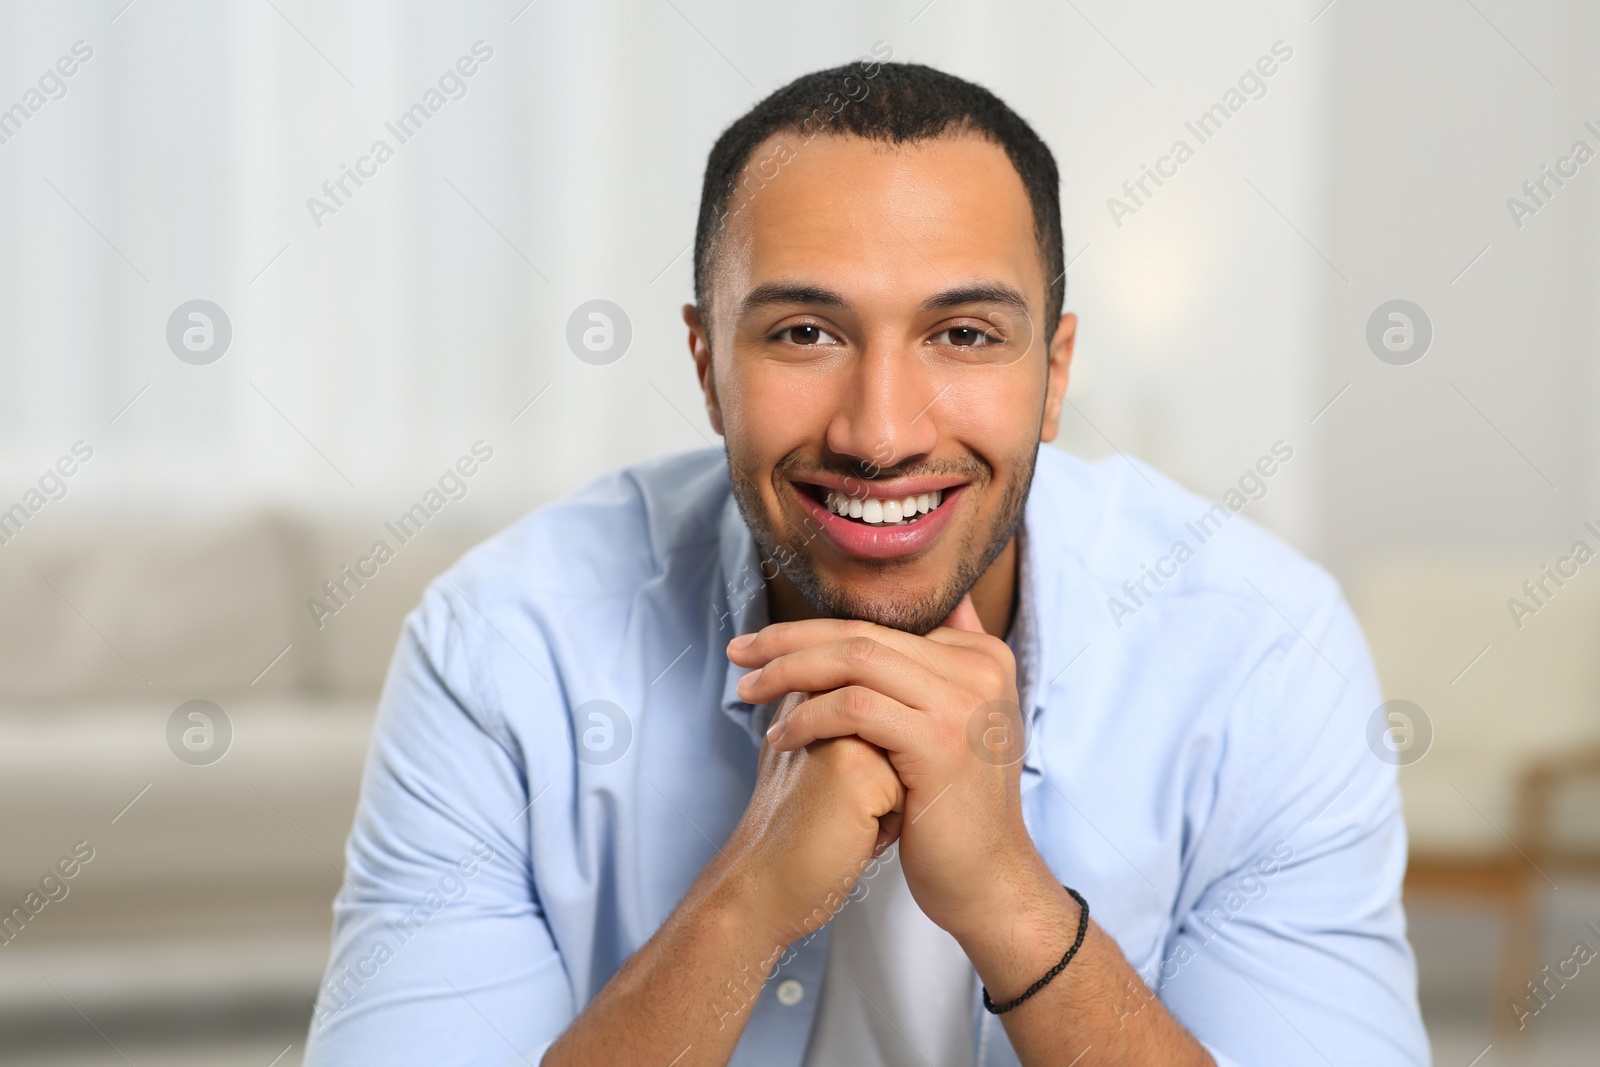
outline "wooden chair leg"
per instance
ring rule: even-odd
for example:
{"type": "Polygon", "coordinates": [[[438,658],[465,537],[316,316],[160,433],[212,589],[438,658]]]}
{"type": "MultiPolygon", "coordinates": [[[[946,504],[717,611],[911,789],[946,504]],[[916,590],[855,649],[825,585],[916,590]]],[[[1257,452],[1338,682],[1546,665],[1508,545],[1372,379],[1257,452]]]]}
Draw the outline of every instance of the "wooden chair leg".
{"type": "Polygon", "coordinates": [[[1527,876],[1515,876],[1501,910],[1503,937],[1490,1010],[1490,1018],[1494,1032],[1506,1039],[1526,1035],[1532,1023],[1517,1009],[1536,1010],[1540,1004],[1529,993],[1527,984],[1537,978],[1537,961],[1542,929],[1542,900],[1538,889],[1527,876]]]}

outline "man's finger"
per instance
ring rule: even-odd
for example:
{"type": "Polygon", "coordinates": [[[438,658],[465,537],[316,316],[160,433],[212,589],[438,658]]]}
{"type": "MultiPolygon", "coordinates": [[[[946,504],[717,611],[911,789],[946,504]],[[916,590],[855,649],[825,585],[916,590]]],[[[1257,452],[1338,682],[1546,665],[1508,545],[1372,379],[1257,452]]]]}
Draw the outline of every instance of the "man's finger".
{"type": "Polygon", "coordinates": [[[986,632],[972,602],[970,592],[964,596],[942,624],[946,627],[981,634],[986,632]]]}
{"type": "Polygon", "coordinates": [[[756,668],[779,656],[810,646],[865,637],[909,654],[923,638],[891,628],[860,620],[826,619],[809,619],[790,622],[772,624],[754,633],[735,638],[727,645],[727,655],[732,662],[741,667],[756,668]]]}
{"type": "Polygon", "coordinates": [[[922,714],[876,691],[858,686],[849,686],[808,699],[776,719],[766,735],[766,741],[773,749],[781,751],[795,750],[825,738],[855,736],[884,750],[890,757],[915,747],[927,734],[922,714]]]}
{"type": "Polygon", "coordinates": [[[868,687],[913,707],[928,707],[944,679],[919,658],[909,657],[901,651],[861,636],[802,648],[780,656],[741,678],[737,689],[740,699],[758,705],[795,691],[821,692],[853,685],[868,687]]]}

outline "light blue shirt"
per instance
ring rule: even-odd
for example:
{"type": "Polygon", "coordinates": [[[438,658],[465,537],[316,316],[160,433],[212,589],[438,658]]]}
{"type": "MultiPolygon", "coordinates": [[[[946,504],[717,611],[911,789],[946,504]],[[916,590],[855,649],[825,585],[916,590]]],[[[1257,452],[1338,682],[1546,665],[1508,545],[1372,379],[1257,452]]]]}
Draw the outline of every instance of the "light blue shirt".
{"type": "MultiPolygon", "coordinates": [[[[336,911],[333,955],[311,1027],[310,1067],[535,1064],[586,1003],[660,926],[739,820],[752,791],[767,709],[739,701],[725,642],[767,622],[759,557],[730,492],[723,453],[706,449],[626,468],[513,524],[437,579],[407,621],[384,690],[336,911]]],[[[1025,514],[1016,646],[1022,702],[1032,721],[1021,786],[1026,825],[1050,869],[1089,900],[1093,915],[1181,1022],[1227,1067],[1421,1065],[1429,1060],[1399,895],[1407,852],[1394,769],[1368,749],[1368,720],[1382,701],[1365,641],[1334,580],[1258,526],[1121,457],[1092,464],[1043,447],[1025,514]]],[[[750,1016],[733,1064],[800,1067],[812,1025],[829,941],[828,926],[784,955],[771,982],[740,975],[705,993],[704,1025],[750,1016]]],[[[974,1000],[975,1060],[984,1067],[1018,1063],[1001,1025],[974,1000]]]]}

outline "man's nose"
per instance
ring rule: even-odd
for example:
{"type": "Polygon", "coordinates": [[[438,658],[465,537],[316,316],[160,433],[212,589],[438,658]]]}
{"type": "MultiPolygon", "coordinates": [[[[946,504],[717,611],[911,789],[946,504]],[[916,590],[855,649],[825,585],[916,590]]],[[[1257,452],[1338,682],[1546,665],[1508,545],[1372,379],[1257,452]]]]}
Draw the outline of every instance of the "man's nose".
{"type": "Polygon", "coordinates": [[[838,393],[838,408],[827,426],[826,445],[834,453],[859,459],[869,477],[878,469],[893,467],[911,458],[933,452],[937,437],[934,405],[940,389],[922,360],[899,345],[880,342],[868,345],[844,372],[847,376],[838,393]]]}

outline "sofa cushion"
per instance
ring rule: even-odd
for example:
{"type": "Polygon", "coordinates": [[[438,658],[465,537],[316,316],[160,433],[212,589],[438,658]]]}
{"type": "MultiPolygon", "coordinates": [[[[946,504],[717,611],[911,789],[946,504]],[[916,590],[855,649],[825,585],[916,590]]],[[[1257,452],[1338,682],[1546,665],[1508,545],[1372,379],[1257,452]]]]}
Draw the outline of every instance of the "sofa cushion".
{"type": "Polygon", "coordinates": [[[219,759],[202,765],[179,758],[169,740],[169,721],[180,702],[148,700],[72,705],[10,704],[0,708],[0,810],[7,812],[6,846],[0,853],[0,911],[19,901],[80,840],[95,853],[72,880],[66,900],[46,905],[22,935],[29,940],[106,927],[198,929],[206,916],[283,910],[282,892],[310,894],[314,903],[294,903],[293,911],[313,914],[323,926],[343,868],[343,846],[352,822],[374,711],[372,700],[328,702],[276,697],[216,701],[231,724],[231,741],[219,759]]]}

